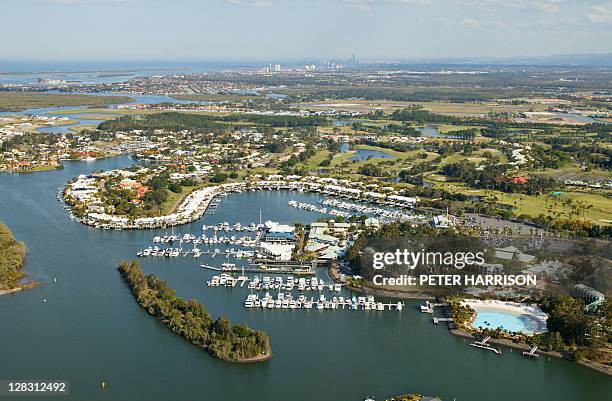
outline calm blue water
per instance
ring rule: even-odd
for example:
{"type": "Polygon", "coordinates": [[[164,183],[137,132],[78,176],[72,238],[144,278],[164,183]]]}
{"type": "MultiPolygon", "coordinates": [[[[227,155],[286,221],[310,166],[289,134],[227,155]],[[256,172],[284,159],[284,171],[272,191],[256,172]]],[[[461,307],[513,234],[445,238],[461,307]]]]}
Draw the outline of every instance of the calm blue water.
{"type": "Polygon", "coordinates": [[[334,119],[332,122],[333,126],[339,127],[344,126],[349,126],[358,121],[356,120],[346,120],[334,119]]]}
{"type": "Polygon", "coordinates": [[[440,137],[442,136],[438,131],[436,127],[432,126],[428,126],[424,127],[420,127],[414,128],[422,134],[424,135],[422,136],[431,137],[440,137]]]}
{"type": "Polygon", "coordinates": [[[288,96],[286,95],[275,93],[267,93],[266,96],[269,99],[277,100],[286,98],[288,96]]]}
{"type": "Polygon", "coordinates": [[[105,120],[98,119],[76,118],[72,119],[77,121],[77,124],[59,125],[54,126],[42,127],[35,130],[38,132],[42,132],[58,134],[72,132],[72,128],[75,128],[81,125],[91,125],[96,126],[105,120]]]}
{"type": "MultiPolygon", "coordinates": [[[[359,161],[366,160],[370,158],[394,159],[394,156],[390,154],[383,151],[364,149],[355,149],[356,154],[352,156],[347,160],[355,161],[359,161]]],[[[340,150],[343,154],[352,150],[349,144],[343,142],[340,146],[340,150]]]]}
{"type": "Polygon", "coordinates": [[[259,65],[259,63],[215,62],[168,62],[164,61],[146,62],[131,62],[117,61],[111,62],[101,61],[89,62],[85,61],[69,62],[16,62],[0,61],[0,84],[36,84],[39,78],[44,79],[59,79],[69,81],[77,81],[84,84],[123,82],[138,76],[148,76],[181,73],[194,73],[218,70],[230,68],[234,69],[251,68],[259,65]]]}
{"type": "Polygon", "coordinates": [[[160,103],[195,104],[210,104],[214,102],[191,100],[184,100],[176,99],[172,97],[165,95],[158,95],[136,94],[126,93],[104,92],[100,92],[96,93],[91,93],[92,95],[115,96],[126,96],[135,100],[126,104],[156,104],[160,103]]]}
{"type": "MultiPolygon", "coordinates": [[[[470,401],[571,401],[606,398],[612,391],[612,381],[607,376],[561,360],[541,358],[533,361],[510,351],[501,356],[469,347],[467,341],[431,324],[431,316],[417,311],[417,302],[409,302],[402,312],[307,311],[303,310],[277,311],[246,310],[241,303],[249,292],[248,288],[208,288],[204,284],[214,273],[199,267],[201,263],[219,265],[221,258],[142,259],[143,271],[158,275],[183,298],[196,298],[215,316],[222,314],[235,321],[269,332],[274,358],[262,364],[235,365],[214,359],[167,329],[138,305],[115,268],[122,259],[133,259],[137,250],[151,244],[152,237],[166,230],[118,231],[98,230],[69,220],[56,197],[57,187],[78,174],[129,166],[132,162],[127,156],[90,162],[66,162],[63,170],[32,174],[0,174],[0,218],[28,248],[26,271],[41,284],[38,288],[11,295],[0,296],[1,350],[0,377],[4,379],[37,378],[70,379],[72,396],[53,400],[96,401],[173,400],[278,401],[358,401],[373,393],[379,399],[406,392],[439,395],[445,400],[470,401]],[[104,392],[99,388],[102,380],[109,384],[104,392]]],[[[176,233],[199,233],[202,225],[223,221],[248,223],[260,221],[258,215],[284,223],[313,221],[322,215],[287,207],[289,198],[314,203],[321,197],[307,193],[262,191],[236,194],[223,198],[216,214],[175,229],[176,233]]],[[[25,399],[18,396],[1,401],[25,399]]]]}
{"type": "Polygon", "coordinates": [[[10,68],[0,63],[0,84],[16,84],[27,85],[38,84],[38,79],[49,80],[60,80],[82,84],[94,84],[107,83],[124,82],[139,76],[148,76],[175,73],[176,71],[172,69],[133,69],[115,68],[107,70],[98,66],[94,68],[86,66],[82,68],[76,68],[80,71],[75,70],[74,68],[62,71],[51,65],[44,67],[41,66],[39,72],[18,72],[14,73],[4,72],[10,68]]]}
{"type": "Polygon", "coordinates": [[[394,159],[394,156],[382,151],[365,149],[357,149],[356,154],[347,160],[352,160],[359,161],[366,160],[370,158],[394,159]]]}
{"type": "MultiPolygon", "coordinates": [[[[87,106],[67,106],[63,107],[41,108],[33,108],[20,111],[0,112],[0,116],[5,115],[34,115],[62,117],[67,117],[78,123],[73,125],[60,125],[49,127],[45,127],[37,129],[38,132],[58,133],[64,133],[71,132],[71,128],[75,128],[81,125],[97,125],[105,120],[86,118],[92,114],[86,113],[69,113],[69,111],[89,107],[87,106]],[[55,114],[57,111],[67,111],[66,113],[55,114]],[[50,114],[52,111],[54,114],[50,114]]],[[[209,104],[212,102],[183,100],[175,99],[171,97],[163,95],[151,95],[129,94],[124,94],[108,92],[101,92],[97,93],[91,93],[91,95],[108,96],[127,96],[135,99],[127,104],[154,104],[167,102],[181,104],[209,104]]],[[[50,93],[63,93],[58,91],[50,91],[50,93]]]]}

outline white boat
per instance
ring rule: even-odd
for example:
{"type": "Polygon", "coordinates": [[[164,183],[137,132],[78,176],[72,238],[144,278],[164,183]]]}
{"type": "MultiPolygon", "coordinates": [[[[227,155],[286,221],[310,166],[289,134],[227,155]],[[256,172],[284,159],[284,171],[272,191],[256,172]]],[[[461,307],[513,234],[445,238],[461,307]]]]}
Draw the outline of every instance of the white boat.
{"type": "Polygon", "coordinates": [[[420,311],[423,313],[433,313],[434,309],[433,304],[426,300],[426,301],[420,304],[420,311]]]}
{"type": "Polygon", "coordinates": [[[221,264],[221,269],[227,271],[232,271],[236,270],[236,265],[232,263],[225,262],[221,264]]]}

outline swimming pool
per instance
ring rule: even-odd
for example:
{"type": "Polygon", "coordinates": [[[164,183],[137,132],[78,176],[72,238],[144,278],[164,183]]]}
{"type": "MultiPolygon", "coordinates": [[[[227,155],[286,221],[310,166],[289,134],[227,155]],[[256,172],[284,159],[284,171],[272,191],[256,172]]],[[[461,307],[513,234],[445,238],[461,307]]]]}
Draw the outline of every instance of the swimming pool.
{"type": "Polygon", "coordinates": [[[528,335],[533,334],[543,333],[547,331],[547,327],[546,323],[547,315],[536,306],[506,302],[496,301],[465,301],[469,306],[476,311],[476,317],[471,326],[475,328],[486,328],[493,329],[500,328],[512,332],[520,332],[528,335]]]}

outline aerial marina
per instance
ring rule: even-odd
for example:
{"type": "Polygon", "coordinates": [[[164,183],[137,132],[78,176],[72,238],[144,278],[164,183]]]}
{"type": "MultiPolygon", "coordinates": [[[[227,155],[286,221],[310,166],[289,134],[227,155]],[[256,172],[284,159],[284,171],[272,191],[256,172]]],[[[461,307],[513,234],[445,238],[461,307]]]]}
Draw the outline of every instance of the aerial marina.
{"type": "Polygon", "coordinates": [[[605,1],[454,1],[366,0],[322,1],[240,0],[163,2],[83,0],[11,1],[3,10],[0,73],[0,340],[0,400],[14,401],[48,393],[56,401],[183,400],[240,401],[568,401],[608,399],[612,391],[612,129],[612,3],[605,1]]]}
{"type": "MultiPolygon", "coordinates": [[[[246,183],[235,183],[216,185],[193,191],[183,200],[174,213],[164,216],[131,219],[98,211],[89,213],[78,219],[81,223],[105,229],[146,229],[180,225],[202,218],[211,204],[213,209],[217,207],[216,198],[232,193],[240,193],[244,191],[283,190],[315,193],[332,197],[338,197],[404,209],[412,209],[418,201],[418,198],[404,196],[391,189],[384,193],[362,190],[363,184],[351,181],[311,177],[299,177],[302,181],[294,181],[295,177],[285,177],[276,175],[264,180],[246,183]]],[[[63,198],[71,208],[83,205],[91,205],[99,202],[99,194],[94,185],[101,177],[89,177],[81,176],[65,188],[63,198]]],[[[423,217],[350,203],[327,200],[340,208],[351,210],[350,213],[332,209],[332,215],[343,217],[362,214],[380,215],[388,219],[404,218],[417,220],[423,217]]],[[[302,203],[302,208],[316,210],[322,213],[328,213],[326,208],[317,209],[302,203]]],[[[300,205],[291,200],[290,206],[298,207],[300,205]]],[[[75,218],[71,212],[71,218],[75,218]]]]}
{"type": "Polygon", "coordinates": [[[223,272],[220,276],[215,275],[205,284],[209,287],[226,287],[233,288],[237,286],[241,288],[246,287],[252,291],[266,291],[260,299],[260,294],[248,294],[244,302],[245,308],[279,309],[311,309],[324,310],[337,309],[382,311],[395,309],[400,312],[405,305],[401,302],[385,303],[378,301],[372,296],[354,296],[350,298],[339,295],[333,295],[329,300],[323,292],[339,294],[343,285],[339,283],[327,283],[314,277],[310,278],[300,277],[296,279],[292,276],[288,276],[285,282],[281,276],[254,276],[250,278],[243,275],[235,277],[223,272]],[[320,294],[316,297],[309,297],[303,292],[316,292],[320,294]],[[276,298],[267,291],[277,291],[276,298]],[[299,295],[292,292],[298,291],[299,295]]]}
{"type": "Polygon", "coordinates": [[[363,297],[354,297],[347,299],[341,296],[328,299],[322,293],[317,300],[313,297],[308,298],[301,293],[296,299],[291,293],[281,293],[275,298],[267,293],[260,299],[258,294],[249,294],[244,302],[245,308],[278,309],[304,309],[333,310],[337,309],[382,311],[395,309],[400,312],[403,308],[403,302],[389,303],[377,302],[373,296],[363,297]]]}

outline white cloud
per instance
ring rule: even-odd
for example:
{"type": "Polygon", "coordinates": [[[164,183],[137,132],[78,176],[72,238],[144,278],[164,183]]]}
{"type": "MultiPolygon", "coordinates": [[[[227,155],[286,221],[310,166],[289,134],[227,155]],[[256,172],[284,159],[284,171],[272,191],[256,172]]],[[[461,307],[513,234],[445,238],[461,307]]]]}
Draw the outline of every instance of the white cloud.
{"type": "Polygon", "coordinates": [[[547,32],[562,31],[572,28],[584,27],[587,23],[584,19],[560,17],[556,18],[547,18],[525,19],[520,21],[486,18],[481,19],[469,18],[459,18],[436,17],[427,19],[423,22],[476,30],[479,29],[483,30],[512,32],[542,29],[546,30],[547,32]]]}
{"type": "Polygon", "coordinates": [[[612,4],[606,6],[602,5],[596,6],[591,6],[587,15],[589,20],[594,23],[599,23],[612,24],[612,4]]]}
{"type": "Polygon", "coordinates": [[[483,8],[484,9],[492,9],[511,8],[523,10],[541,11],[549,13],[555,13],[568,6],[572,6],[588,4],[589,0],[448,0],[449,4],[459,7],[463,6],[483,8]]]}
{"type": "Polygon", "coordinates": [[[489,19],[481,21],[473,18],[462,18],[464,19],[457,18],[439,17],[435,17],[426,20],[426,21],[434,24],[438,24],[446,26],[452,26],[471,29],[489,28],[493,28],[498,29],[507,27],[507,24],[501,21],[489,19]]]}
{"type": "MultiPolygon", "coordinates": [[[[499,10],[507,8],[550,13],[556,13],[569,6],[587,6],[591,4],[600,2],[602,0],[319,0],[321,2],[344,4],[350,7],[363,10],[370,10],[376,7],[393,6],[406,6],[427,5],[458,8],[463,9],[477,8],[491,10],[499,10]]],[[[228,3],[247,6],[267,7],[289,1],[291,0],[222,0],[228,3]]],[[[53,1],[87,1],[85,0],[50,0],[53,1]]],[[[318,0],[303,0],[314,3],[318,0]]]]}
{"type": "Polygon", "coordinates": [[[469,18],[462,20],[461,23],[463,26],[470,28],[478,28],[481,26],[480,22],[475,19],[472,18],[469,18]]]}

